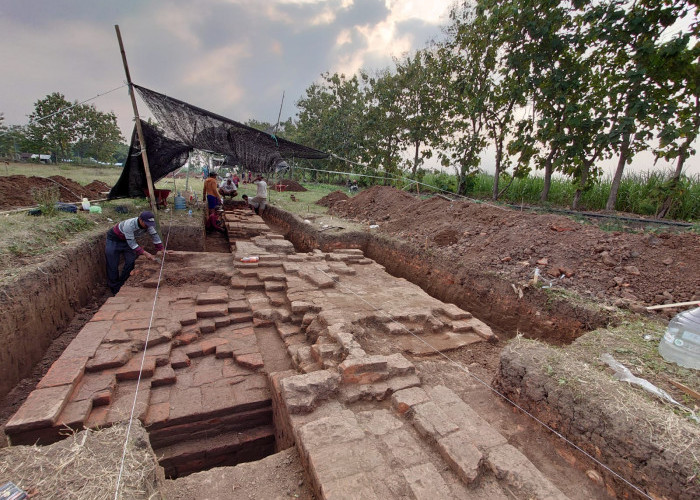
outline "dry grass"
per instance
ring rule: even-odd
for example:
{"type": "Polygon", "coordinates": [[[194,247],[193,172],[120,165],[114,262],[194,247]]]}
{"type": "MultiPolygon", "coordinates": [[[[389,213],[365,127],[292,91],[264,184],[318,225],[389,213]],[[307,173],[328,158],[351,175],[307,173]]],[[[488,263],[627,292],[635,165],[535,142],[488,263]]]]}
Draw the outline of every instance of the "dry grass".
{"type": "MultiPolygon", "coordinates": [[[[0,449],[0,477],[11,481],[38,499],[106,500],[115,498],[116,489],[127,430],[126,425],[117,425],[98,431],[83,431],[77,434],[72,434],[64,440],[49,446],[20,446],[0,449]]],[[[150,499],[161,498],[159,489],[163,479],[155,456],[148,442],[148,436],[139,422],[135,421],[131,430],[121,477],[119,498],[130,499],[150,499]]]]}

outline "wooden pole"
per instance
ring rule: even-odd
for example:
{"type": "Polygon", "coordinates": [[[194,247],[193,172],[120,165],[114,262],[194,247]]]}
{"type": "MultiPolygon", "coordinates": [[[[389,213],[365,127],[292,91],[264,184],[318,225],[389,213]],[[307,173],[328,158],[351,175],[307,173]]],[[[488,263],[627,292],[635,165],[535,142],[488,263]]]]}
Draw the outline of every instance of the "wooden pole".
{"type": "Polygon", "coordinates": [[[115,27],[121,54],[130,95],[134,114],[137,133],[141,149],[141,153],[144,165],[144,169],[146,177],[151,209],[157,221],[157,206],[154,186],[152,180],[146,149],[146,145],[143,134],[133,86],[131,79],[125,52],[120,31],[119,26],[115,24],[115,27]]]}

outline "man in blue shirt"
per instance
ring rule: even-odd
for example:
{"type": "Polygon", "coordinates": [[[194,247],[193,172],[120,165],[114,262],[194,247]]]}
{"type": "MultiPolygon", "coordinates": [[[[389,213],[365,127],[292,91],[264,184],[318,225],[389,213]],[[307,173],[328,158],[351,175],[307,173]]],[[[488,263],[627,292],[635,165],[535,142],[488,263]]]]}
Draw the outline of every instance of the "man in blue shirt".
{"type": "Polygon", "coordinates": [[[152,260],[157,261],[156,257],[143,249],[135,240],[147,231],[151,238],[158,253],[163,251],[164,247],[155,227],[156,223],[154,215],[151,211],[144,211],[137,217],[120,222],[110,229],[107,233],[105,253],[108,285],[112,293],[116,294],[128,278],[135,265],[135,261],[138,256],[143,255],[152,260]],[[120,275],[119,271],[119,264],[122,254],[124,258],[124,265],[120,275]]]}

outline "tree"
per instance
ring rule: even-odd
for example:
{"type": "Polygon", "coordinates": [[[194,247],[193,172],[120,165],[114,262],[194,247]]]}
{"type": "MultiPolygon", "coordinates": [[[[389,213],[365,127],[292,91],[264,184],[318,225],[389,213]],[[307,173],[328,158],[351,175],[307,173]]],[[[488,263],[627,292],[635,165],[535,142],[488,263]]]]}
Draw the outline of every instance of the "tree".
{"type": "Polygon", "coordinates": [[[403,151],[413,150],[413,160],[411,166],[411,176],[415,179],[419,168],[425,160],[432,157],[432,149],[428,145],[435,142],[437,137],[435,133],[435,123],[437,122],[439,109],[436,105],[434,87],[430,85],[430,79],[435,67],[435,57],[431,50],[417,51],[413,57],[409,56],[396,64],[396,81],[400,96],[397,102],[398,110],[397,118],[401,121],[400,130],[398,138],[399,146],[403,151]]]}
{"type": "Polygon", "coordinates": [[[91,157],[98,161],[111,162],[119,144],[124,141],[116,120],[116,116],[113,112],[107,113],[100,112],[92,105],[76,106],[74,115],[76,119],[76,133],[77,139],[73,146],[73,152],[82,158],[91,157]]]}
{"type": "Polygon", "coordinates": [[[348,170],[345,159],[355,162],[361,161],[361,153],[363,149],[363,125],[365,105],[365,96],[359,78],[355,75],[350,78],[338,73],[332,75],[324,73],[321,82],[315,82],[305,90],[305,94],[296,103],[299,109],[295,132],[297,141],[323,151],[331,153],[335,156],[328,162],[332,170],[348,170]]]}
{"type": "Polygon", "coordinates": [[[37,153],[48,152],[58,161],[68,157],[71,143],[75,141],[77,133],[75,111],[70,109],[72,105],[60,92],[55,92],[34,103],[35,109],[29,116],[30,122],[27,126],[27,134],[31,145],[37,153]]]}
{"type": "Polygon", "coordinates": [[[610,131],[610,143],[619,157],[605,210],[613,210],[625,165],[630,162],[635,153],[650,147],[649,141],[653,136],[653,131],[664,125],[651,111],[658,108],[657,103],[675,99],[673,86],[660,85],[652,76],[654,66],[668,45],[661,40],[668,27],[672,27],[679,17],[685,16],[690,6],[688,0],[638,0],[631,4],[624,0],[615,1],[589,6],[584,19],[589,25],[588,38],[592,65],[600,71],[602,88],[607,89],[609,114],[608,118],[613,125],[610,131]]]}

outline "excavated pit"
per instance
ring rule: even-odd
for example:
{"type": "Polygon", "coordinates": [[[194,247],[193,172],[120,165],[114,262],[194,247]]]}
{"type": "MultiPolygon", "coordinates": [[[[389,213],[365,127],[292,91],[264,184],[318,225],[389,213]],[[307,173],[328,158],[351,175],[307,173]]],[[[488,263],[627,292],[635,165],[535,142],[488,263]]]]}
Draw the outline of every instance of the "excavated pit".
{"type": "MultiPolygon", "coordinates": [[[[498,296],[507,292],[495,281],[481,281],[482,277],[460,277],[431,262],[412,248],[365,235],[346,235],[338,238],[311,231],[291,215],[270,207],[263,220],[229,213],[228,230],[236,261],[219,245],[214,251],[209,238],[200,240],[204,253],[176,251],[169,253],[159,295],[154,336],[149,341],[135,414],[145,425],[152,445],[168,477],[175,478],[214,467],[260,459],[295,443],[289,409],[267,377],[294,369],[306,374],[336,364],[339,355],[324,339],[326,328],[335,320],[333,314],[319,314],[307,301],[302,281],[324,291],[330,303],[321,310],[341,308],[354,326],[347,330],[357,337],[357,347],[371,357],[392,357],[391,353],[404,352],[413,359],[433,354],[408,334],[427,334],[430,343],[447,351],[498,339],[482,319],[494,325],[495,332],[507,338],[519,330],[533,337],[546,337],[556,331],[553,343],[567,342],[602,320],[578,310],[559,310],[547,319],[536,302],[514,301],[498,296]],[[331,290],[333,275],[373,291],[372,300],[387,305],[392,321],[381,318],[354,299],[348,301],[331,290]],[[421,298],[421,307],[410,307],[404,291],[410,289],[409,298],[423,293],[405,280],[418,284],[435,299],[421,298]],[[399,278],[394,286],[373,280],[385,271],[399,278]],[[241,264],[240,257],[264,251],[257,264],[241,264]],[[368,332],[381,332],[382,342],[368,332]]],[[[143,352],[145,320],[150,319],[153,292],[158,283],[156,266],[142,261],[121,294],[108,300],[59,359],[8,424],[6,431],[14,444],[55,441],[67,429],[105,427],[129,417],[143,352]]],[[[344,390],[345,402],[383,398],[396,391],[420,383],[403,364],[392,383],[344,390]]],[[[195,238],[187,237],[186,243],[193,246],[195,238]]]]}

